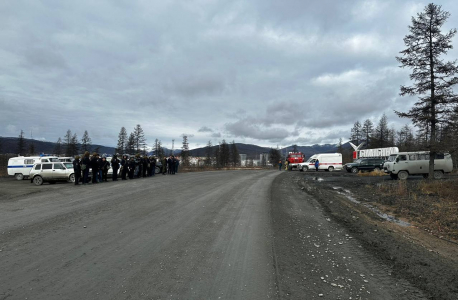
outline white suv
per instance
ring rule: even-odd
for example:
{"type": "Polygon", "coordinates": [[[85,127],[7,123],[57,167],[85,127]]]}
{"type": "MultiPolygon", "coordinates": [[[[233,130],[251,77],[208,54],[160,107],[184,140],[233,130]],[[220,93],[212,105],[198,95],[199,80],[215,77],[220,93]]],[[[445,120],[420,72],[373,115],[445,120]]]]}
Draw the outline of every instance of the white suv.
{"type": "Polygon", "coordinates": [[[52,184],[58,181],[62,181],[75,182],[75,178],[73,166],[71,163],[53,162],[49,162],[45,163],[36,163],[33,167],[31,171],[29,177],[35,185],[42,185],[44,181],[52,184]]]}

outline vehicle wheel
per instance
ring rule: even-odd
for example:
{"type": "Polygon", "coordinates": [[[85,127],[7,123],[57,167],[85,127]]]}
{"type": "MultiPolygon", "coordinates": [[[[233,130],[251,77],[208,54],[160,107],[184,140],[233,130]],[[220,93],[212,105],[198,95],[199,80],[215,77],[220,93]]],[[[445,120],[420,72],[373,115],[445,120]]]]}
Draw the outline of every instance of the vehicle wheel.
{"type": "Polygon", "coordinates": [[[302,172],[304,171],[303,168],[299,168],[299,171],[302,172]]]}
{"type": "Polygon", "coordinates": [[[441,179],[443,176],[443,172],[441,171],[434,171],[434,179],[441,179]]]}
{"type": "Polygon", "coordinates": [[[41,176],[35,176],[33,179],[33,183],[38,186],[43,184],[43,180],[41,176]]]}
{"type": "Polygon", "coordinates": [[[429,174],[422,174],[423,178],[425,179],[429,178],[429,174]]]}
{"type": "Polygon", "coordinates": [[[334,167],[332,166],[331,165],[328,169],[329,172],[333,172],[334,171],[334,167]]]}
{"type": "Polygon", "coordinates": [[[19,181],[21,181],[25,178],[24,177],[22,173],[16,173],[15,175],[15,179],[19,181]]]}
{"type": "Polygon", "coordinates": [[[391,179],[396,180],[398,179],[398,175],[397,174],[393,174],[391,173],[390,175],[391,179]]]}
{"type": "Polygon", "coordinates": [[[69,177],[69,182],[74,183],[75,181],[75,175],[73,174],[72,173],[69,177]]]}
{"type": "Polygon", "coordinates": [[[155,173],[157,174],[161,173],[161,168],[160,167],[156,167],[155,169],[155,173]]]}
{"type": "Polygon", "coordinates": [[[351,172],[355,174],[357,174],[359,170],[358,169],[357,167],[352,167],[351,172]]]}
{"type": "Polygon", "coordinates": [[[306,166],[305,166],[301,169],[304,171],[308,171],[308,167],[306,166]]]}
{"type": "Polygon", "coordinates": [[[374,171],[379,172],[380,172],[381,169],[379,167],[375,167],[374,170],[374,171]]]}
{"type": "Polygon", "coordinates": [[[401,180],[406,180],[408,178],[409,174],[405,171],[400,171],[398,174],[398,178],[401,180]]]}

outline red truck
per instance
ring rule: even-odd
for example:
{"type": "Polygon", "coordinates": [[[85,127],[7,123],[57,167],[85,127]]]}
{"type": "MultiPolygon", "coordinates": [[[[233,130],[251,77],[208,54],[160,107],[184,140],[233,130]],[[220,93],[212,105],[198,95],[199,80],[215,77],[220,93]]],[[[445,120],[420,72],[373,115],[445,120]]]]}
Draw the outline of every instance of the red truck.
{"type": "Polygon", "coordinates": [[[288,170],[296,169],[298,166],[298,164],[304,162],[305,157],[304,156],[301,152],[289,152],[289,153],[286,159],[288,163],[288,170]]]}

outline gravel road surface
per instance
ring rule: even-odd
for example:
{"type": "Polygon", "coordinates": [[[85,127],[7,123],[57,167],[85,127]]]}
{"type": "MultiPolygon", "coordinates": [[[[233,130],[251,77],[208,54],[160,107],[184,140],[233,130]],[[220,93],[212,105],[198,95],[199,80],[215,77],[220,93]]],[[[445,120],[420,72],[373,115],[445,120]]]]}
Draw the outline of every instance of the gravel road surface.
{"type": "Polygon", "coordinates": [[[0,299],[315,299],[423,299],[423,294],[408,283],[390,276],[390,270],[376,261],[344,229],[327,217],[316,200],[291,184],[292,177],[285,172],[271,171],[223,171],[157,176],[153,178],[105,183],[83,187],[67,184],[45,185],[36,187],[27,182],[0,181],[0,299]]]}

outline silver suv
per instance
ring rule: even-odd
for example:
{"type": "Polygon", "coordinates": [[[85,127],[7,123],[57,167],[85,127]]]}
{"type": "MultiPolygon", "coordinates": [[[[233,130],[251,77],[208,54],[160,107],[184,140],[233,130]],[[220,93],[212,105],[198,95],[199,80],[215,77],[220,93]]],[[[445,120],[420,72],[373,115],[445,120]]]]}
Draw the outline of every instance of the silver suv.
{"type": "Polygon", "coordinates": [[[55,162],[50,162],[48,163],[36,163],[30,172],[29,179],[36,185],[42,185],[44,181],[52,184],[58,181],[62,181],[75,182],[75,178],[73,166],[71,163],[55,162]]]}

